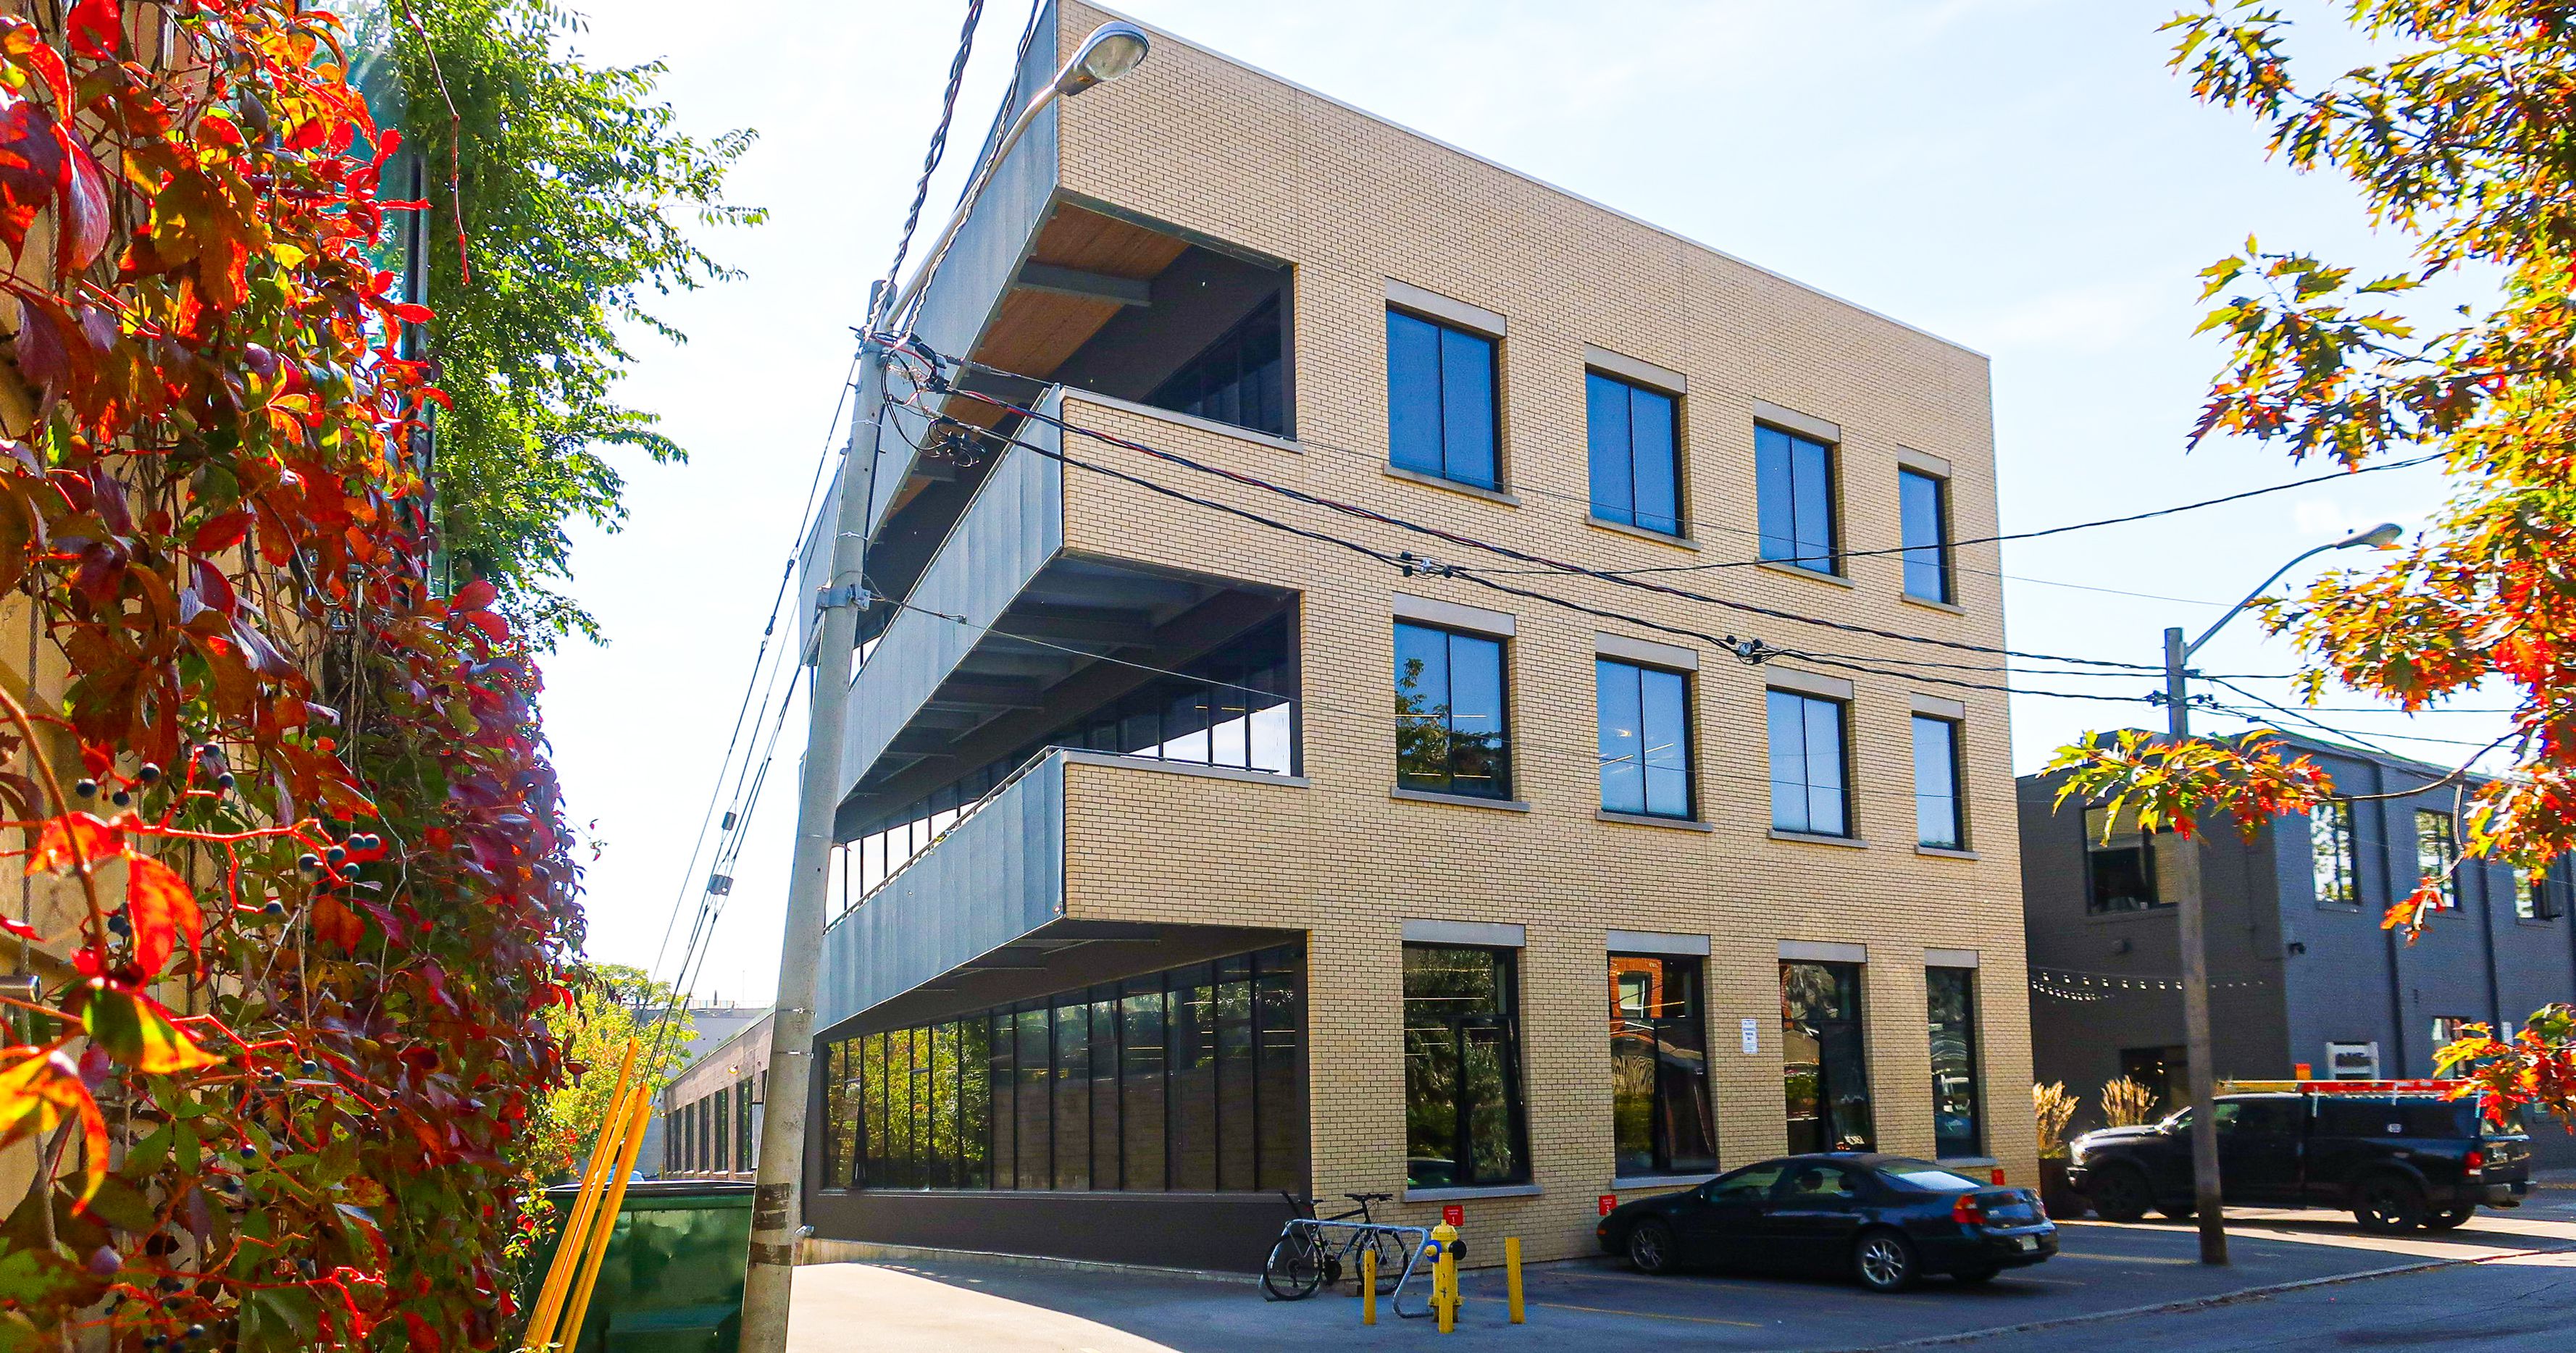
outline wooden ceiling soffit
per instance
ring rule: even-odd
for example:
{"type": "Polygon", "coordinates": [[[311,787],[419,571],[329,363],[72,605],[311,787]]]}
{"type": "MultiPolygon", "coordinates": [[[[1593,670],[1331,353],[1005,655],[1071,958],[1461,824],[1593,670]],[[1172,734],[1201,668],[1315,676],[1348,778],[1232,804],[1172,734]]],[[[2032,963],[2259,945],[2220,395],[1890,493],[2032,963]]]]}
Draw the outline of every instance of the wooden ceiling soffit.
{"type": "Polygon", "coordinates": [[[1144,303],[1147,286],[1190,246],[1184,239],[1067,203],[1059,206],[1040,232],[1019,278],[1003,299],[974,357],[990,365],[1035,377],[1048,377],[1127,305],[1144,303]]]}

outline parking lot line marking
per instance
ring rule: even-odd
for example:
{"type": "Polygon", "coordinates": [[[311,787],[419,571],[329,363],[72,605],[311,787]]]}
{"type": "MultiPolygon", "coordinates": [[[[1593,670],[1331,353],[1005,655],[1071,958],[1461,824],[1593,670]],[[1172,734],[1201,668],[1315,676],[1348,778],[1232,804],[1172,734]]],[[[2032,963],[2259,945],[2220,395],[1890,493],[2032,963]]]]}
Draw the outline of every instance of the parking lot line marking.
{"type": "Polygon", "coordinates": [[[1612,1308],[1603,1308],[1562,1303],[1533,1301],[1530,1305],[1578,1312],[1730,1326],[1751,1329],[1765,1329],[1769,1326],[1760,1323],[1736,1321],[1717,1318],[1635,1311],[1612,1308]]]}

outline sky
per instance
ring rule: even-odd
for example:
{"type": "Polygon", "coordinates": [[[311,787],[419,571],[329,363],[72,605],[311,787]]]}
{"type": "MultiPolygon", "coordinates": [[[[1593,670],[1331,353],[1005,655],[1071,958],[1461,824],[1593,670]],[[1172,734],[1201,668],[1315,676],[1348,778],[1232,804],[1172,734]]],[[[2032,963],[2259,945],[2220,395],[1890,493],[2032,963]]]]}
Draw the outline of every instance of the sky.
{"type": "MultiPolygon", "coordinates": [[[[2254,445],[2184,445],[2219,349],[2198,337],[2197,271],[2254,237],[2372,269],[2403,263],[2401,242],[2371,235],[2349,186],[2270,163],[2249,119],[2197,104],[2166,66],[2168,4],[2110,0],[1710,0],[1702,3],[1322,0],[1132,0],[1132,17],[1987,354],[1992,359],[2001,520],[2010,533],[2190,502],[2322,473],[2254,445]]],[[[576,528],[572,592],[605,626],[604,646],[569,640],[546,664],[546,721],[572,812],[598,845],[587,875],[590,957],[670,971],[667,919],[704,881],[690,854],[840,394],[869,280],[887,267],[936,113],[964,4],[737,0],[717,19],[695,0],[591,0],[574,49],[597,62],[665,62],[660,91],[690,135],[758,131],[729,183],[732,200],[769,209],[766,225],[698,234],[740,279],[658,302],[686,346],[640,337],[623,394],[693,453],[685,467],[627,463],[627,521],[615,532],[576,528]]],[[[2386,519],[2418,527],[2444,495],[2436,470],[2391,470],[2129,526],[2080,531],[2003,547],[2008,642],[2019,649],[2156,662],[2164,626],[2203,628],[2292,554],[2386,519]]],[[[697,988],[706,997],[764,1003],[775,984],[803,713],[791,710],[697,988]]],[[[959,105],[956,154],[934,182],[924,236],[944,217],[992,113],[1027,6],[991,0],[959,105]]],[[[2150,708],[2016,697],[2013,758],[2023,772],[2084,730],[2158,717],[2150,708]]],[[[2319,715],[2425,760],[2492,738],[2502,720],[2469,713],[2319,715]]],[[[2209,671],[2288,673],[2296,652],[2242,618],[2201,655],[2209,671]]],[[[2313,3],[2314,24],[2292,48],[2326,70],[2359,55],[2313,3]]],[[[2051,688],[2137,693],[2145,682],[2049,679],[2051,688]]]]}

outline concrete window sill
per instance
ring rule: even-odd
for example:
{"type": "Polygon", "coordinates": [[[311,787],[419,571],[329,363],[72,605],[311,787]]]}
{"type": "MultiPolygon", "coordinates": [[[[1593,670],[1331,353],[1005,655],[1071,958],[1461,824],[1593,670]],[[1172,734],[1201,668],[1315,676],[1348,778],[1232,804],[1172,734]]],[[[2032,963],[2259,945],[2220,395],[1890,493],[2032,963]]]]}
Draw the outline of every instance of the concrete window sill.
{"type": "Polygon", "coordinates": [[[1603,809],[1596,811],[1596,820],[1621,824],[1702,832],[1714,831],[1712,824],[1698,820],[1629,813],[1603,809]]]}
{"type": "Polygon", "coordinates": [[[1923,608],[1959,615],[1967,614],[1966,608],[1955,604],[1921,597],[1908,593],[1899,593],[1899,600],[1904,603],[1923,608]]]}
{"type": "Polygon", "coordinates": [[[1766,833],[1771,840],[1855,849],[1867,849],[1867,842],[1857,838],[1789,831],[1773,828],[1766,833]]]}
{"type": "Polygon", "coordinates": [[[1451,805],[1501,811],[1526,813],[1531,811],[1531,805],[1525,801],[1493,799],[1479,796],[1417,790],[1394,786],[1389,792],[1391,798],[1399,800],[1451,805]]]}
{"type": "Polygon", "coordinates": [[[1586,525],[1600,529],[1672,547],[1698,552],[1704,549],[1699,543],[1688,538],[1587,514],[1586,525]]]}
{"type": "Polygon", "coordinates": [[[1971,860],[1977,860],[1982,857],[1975,850],[1931,846],[1918,844],[1915,848],[1915,853],[1922,856],[1971,860]]]}
{"type": "Polygon", "coordinates": [[[1541,1196],[1543,1190],[1535,1184],[1417,1189],[1408,1187],[1404,1192],[1402,1202],[1437,1202],[1500,1198],[1541,1196]]]}
{"type": "Polygon", "coordinates": [[[1767,572],[1791,576],[1847,589],[1855,588],[1856,584],[1848,578],[1795,565],[1771,561],[1760,561],[1757,566],[1767,572]]]}
{"type": "Polygon", "coordinates": [[[1461,494],[1506,506],[1520,507],[1520,500],[1508,492],[1465,483],[1389,464],[1382,467],[1383,473],[1392,478],[1461,494]]]}

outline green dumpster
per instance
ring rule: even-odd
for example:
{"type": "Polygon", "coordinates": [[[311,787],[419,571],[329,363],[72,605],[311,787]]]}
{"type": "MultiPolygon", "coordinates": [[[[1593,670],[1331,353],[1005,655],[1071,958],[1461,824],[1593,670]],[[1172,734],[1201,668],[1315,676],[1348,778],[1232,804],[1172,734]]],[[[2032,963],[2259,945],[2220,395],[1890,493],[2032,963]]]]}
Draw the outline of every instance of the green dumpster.
{"type": "MultiPolygon", "coordinates": [[[[612,1231],[576,1346],[579,1353],[737,1353],[754,1186],[717,1180],[631,1181],[612,1231]]],[[[521,1307],[531,1305],[560,1241],[560,1220],[555,1235],[531,1254],[521,1307]]],[[[558,1218],[569,1217],[578,1189],[568,1184],[548,1190],[558,1218]]]]}

